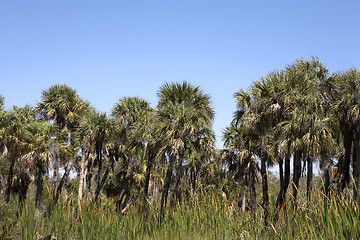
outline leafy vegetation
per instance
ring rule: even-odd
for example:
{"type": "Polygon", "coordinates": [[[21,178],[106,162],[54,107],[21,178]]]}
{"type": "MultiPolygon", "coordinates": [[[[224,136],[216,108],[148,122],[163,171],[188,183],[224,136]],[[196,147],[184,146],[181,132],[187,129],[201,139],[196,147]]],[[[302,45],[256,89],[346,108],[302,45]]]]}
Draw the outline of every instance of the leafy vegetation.
{"type": "Polygon", "coordinates": [[[250,239],[356,239],[360,237],[360,197],[358,193],[360,181],[360,71],[353,69],[332,75],[317,58],[299,59],[282,70],[274,71],[251,84],[247,90],[239,89],[233,94],[237,106],[233,120],[223,131],[224,149],[216,149],[212,126],[215,114],[209,95],[190,83],[165,83],[158,91],[158,105],[153,109],[146,100],[139,97],[120,98],[114,105],[110,115],[96,111],[89,102],[82,100],[75,90],[66,85],[55,85],[44,91],[35,106],[16,106],[8,110],[3,109],[4,98],[0,96],[0,148],[1,152],[0,181],[2,192],[0,199],[0,238],[5,239],[250,239]],[[318,161],[321,175],[314,175],[313,166],[318,161]],[[278,174],[274,175],[268,170],[278,166],[278,174]]]}

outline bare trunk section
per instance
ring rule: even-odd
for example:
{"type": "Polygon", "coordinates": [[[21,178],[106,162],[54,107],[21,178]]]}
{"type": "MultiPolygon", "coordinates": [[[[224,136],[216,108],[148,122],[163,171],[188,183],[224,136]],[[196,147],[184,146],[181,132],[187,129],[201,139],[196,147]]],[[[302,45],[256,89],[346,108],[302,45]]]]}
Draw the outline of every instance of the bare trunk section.
{"type": "Polygon", "coordinates": [[[153,152],[153,149],[150,147],[148,147],[148,152],[147,150],[148,158],[146,172],[144,188],[144,198],[146,199],[147,195],[148,197],[148,192],[150,180],[151,173],[152,167],[154,161],[155,155],[153,152]]]}
{"type": "Polygon", "coordinates": [[[242,201],[241,206],[242,212],[245,212],[246,208],[246,187],[244,183],[242,184],[243,186],[242,201]]]}
{"type": "Polygon", "coordinates": [[[8,203],[10,199],[11,190],[13,177],[13,172],[15,164],[15,158],[11,158],[11,164],[10,162],[9,172],[7,178],[6,187],[4,196],[5,198],[5,202],[8,203]]]}
{"type": "Polygon", "coordinates": [[[311,201],[312,184],[313,174],[313,161],[311,157],[308,157],[307,160],[307,200],[309,204],[311,201]]]}
{"type": "Polygon", "coordinates": [[[275,223],[278,219],[278,215],[280,210],[285,206],[286,200],[286,193],[289,185],[290,179],[290,157],[286,157],[285,160],[285,171],[283,183],[282,187],[278,195],[278,197],[275,206],[274,217],[274,221],[275,223]]]}
{"type": "Polygon", "coordinates": [[[178,186],[181,178],[182,172],[182,158],[183,157],[179,158],[178,166],[177,167],[175,179],[172,191],[170,195],[170,206],[173,207],[175,206],[176,194],[177,196],[178,186]]]}
{"type": "Polygon", "coordinates": [[[297,197],[299,185],[299,181],[301,176],[301,170],[302,152],[299,150],[297,150],[294,155],[294,160],[293,165],[294,169],[293,180],[293,193],[294,203],[296,206],[297,201],[297,197]]]}
{"type": "Polygon", "coordinates": [[[87,168],[87,172],[85,180],[86,181],[85,186],[86,184],[87,193],[89,194],[91,193],[91,189],[92,181],[93,173],[92,169],[93,161],[89,161],[87,168]]]}
{"type": "Polygon", "coordinates": [[[358,192],[359,188],[360,178],[360,133],[357,132],[355,135],[353,149],[354,147],[353,154],[353,175],[354,179],[353,194],[354,201],[356,201],[360,206],[360,200],[358,192]]]}
{"type": "Polygon", "coordinates": [[[94,198],[93,196],[94,201],[97,201],[99,194],[106,181],[107,178],[111,167],[114,161],[114,157],[111,153],[109,157],[109,162],[104,174],[102,177],[100,182],[94,194],[94,198]]]}
{"type": "Polygon", "coordinates": [[[55,192],[57,184],[59,172],[59,161],[60,161],[59,157],[57,153],[55,153],[54,163],[53,168],[53,175],[52,180],[51,193],[51,197],[52,195],[54,199],[55,193],[55,192]]]}
{"type": "Polygon", "coordinates": [[[125,194],[129,191],[129,183],[128,185],[131,176],[133,165],[134,159],[131,155],[130,158],[128,160],[128,166],[127,170],[126,175],[122,183],[119,197],[117,204],[117,209],[122,209],[124,205],[125,207],[126,201],[124,201],[125,194]]]}
{"type": "Polygon", "coordinates": [[[81,210],[82,202],[84,186],[86,181],[86,172],[87,166],[89,161],[88,160],[89,155],[85,149],[83,149],[82,152],[81,166],[79,180],[78,197],[78,205],[81,212],[81,210]]]}
{"type": "Polygon", "coordinates": [[[163,187],[161,200],[160,205],[160,217],[161,219],[164,215],[164,211],[166,207],[167,203],[167,198],[169,190],[171,178],[172,176],[173,168],[176,157],[173,155],[171,155],[169,159],[169,163],[168,165],[163,187]]]}
{"type": "Polygon", "coordinates": [[[191,184],[190,182],[191,186],[191,194],[193,195],[195,194],[196,186],[197,171],[193,168],[191,168],[190,178],[191,184]]]}
{"type": "Polygon", "coordinates": [[[343,191],[348,185],[350,181],[350,160],[351,156],[352,138],[352,131],[350,130],[344,132],[344,142],[345,154],[341,169],[342,169],[342,176],[339,183],[339,188],[340,192],[344,192],[343,191]]]}
{"type": "Polygon", "coordinates": [[[28,187],[28,182],[27,182],[25,170],[23,164],[21,164],[20,167],[20,173],[19,175],[20,181],[19,198],[19,202],[21,206],[25,201],[27,193],[28,187]]]}
{"type": "Polygon", "coordinates": [[[250,170],[249,182],[250,200],[250,205],[251,211],[253,215],[254,220],[256,220],[256,196],[255,179],[255,172],[252,170],[250,170]]]}
{"type": "Polygon", "coordinates": [[[55,194],[54,204],[56,204],[58,200],[63,189],[64,184],[66,183],[68,178],[73,165],[74,160],[72,157],[69,162],[67,164],[65,168],[65,170],[62,179],[60,181],[58,186],[56,190],[56,196],[55,194]]]}
{"type": "Polygon", "coordinates": [[[280,158],[278,163],[279,165],[279,171],[280,187],[280,191],[283,187],[284,181],[283,177],[284,179],[283,166],[283,158],[280,158]]]}
{"type": "Polygon", "coordinates": [[[101,183],[102,177],[101,178],[102,174],[102,142],[96,142],[96,161],[98,165],[97,183],[97,189],[98,187],[101,183]]]}
{"type": "Polygon", "coordinates": [[[324,167],[324,172],[323,179],[324,177],[323,183],[324,181],[324,191],[327,197],[329,197],[330,191],[330,177],[329,173],[330,163],[326,163],[324,167]]]}
{"type": "Polygon", "coordinates": [[[267,160],[266,151],[266,137],[267,136],[263,135],[261,137],[261,169],[260,169],[262,180],[263,199],[262,206],[263,204],[264,214],[264,225],[267,226],[268,214],[268,209],[269,201],[268,190],[267,171],[266,164],[267,160]]]}
{"type": "Polygon", "coordinates": [[[43,187],[43,170],[41,165],[39,163],[37,167],[38,168],[37,175],[36,186],[36,190],[35,207],[35,216],[39,216],[40,214],[41,202],[41,198],[43,187]]]}

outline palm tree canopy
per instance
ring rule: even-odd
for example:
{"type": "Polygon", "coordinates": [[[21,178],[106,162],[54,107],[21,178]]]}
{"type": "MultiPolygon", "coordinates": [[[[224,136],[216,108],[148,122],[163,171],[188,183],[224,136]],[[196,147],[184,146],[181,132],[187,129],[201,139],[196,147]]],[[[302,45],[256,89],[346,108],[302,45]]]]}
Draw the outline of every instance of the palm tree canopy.
{"type": "Polygon", "coordinates": [[[210,95],[207,94],[202,91],[199,86],[194,86],[185,81],[181,83],[166,83],[161,86],[157,94],[159,99],[158,104],[158,109],[161,109],[165,107],[170,103],[174,105],[178,105],[185,104],[191,105],[195,109],[202,109],[210,121],[212,121],[215,115],[213,108],[211,105],[210,95]]]}
{"type": "Polygon", "coordinates": [[[90,108],[90,104],[86,101],[84,101],[78,96],[77,91],[66,85],[53,85],[48,89],[43,91],[41,101],[37,103],[36,107],[36,111],[46,120],[53,120],[61,129],[65,127],[71,130],[75,128],[80,117],[83,114],[90,108]]]}

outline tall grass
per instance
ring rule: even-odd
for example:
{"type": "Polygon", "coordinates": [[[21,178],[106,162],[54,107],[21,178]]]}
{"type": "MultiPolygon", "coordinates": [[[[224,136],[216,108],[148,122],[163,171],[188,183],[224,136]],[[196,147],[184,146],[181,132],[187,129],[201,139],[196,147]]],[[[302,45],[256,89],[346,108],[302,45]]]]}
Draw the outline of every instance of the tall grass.
{"type": "Polygon", "coordinates": [[[255,218],[248,212],[242,212],[235,199],[227,200],[220,195],[215,193],[199,194],[191,199],[183,199],[173,208],[168,208],[165,217],[160,221],[158,207],[150,204],[137,203],[132,206],[123,214],[116,212],[115,203],[110,199],[102,199],[94,205],[89,201],[84,201],[81,213],[78,212],[75,199],[64,200],[57,205],[50,216],[44,217],[34,217],[34,211],[33,202],[27,201],[19,218],[23,239],[35,239],[41,237],[57,236],[57,239],[360,239],[360,220],[359,209],[351,200],[333,198],[329,199],[319,193],[314,195],[314,199],[310,205],[301,199],[296,208],[288,205],[287,210],[283,212],[277,222],[270,222],[268,227],[263,227],[263,214],[260,206],[255,218]]]}

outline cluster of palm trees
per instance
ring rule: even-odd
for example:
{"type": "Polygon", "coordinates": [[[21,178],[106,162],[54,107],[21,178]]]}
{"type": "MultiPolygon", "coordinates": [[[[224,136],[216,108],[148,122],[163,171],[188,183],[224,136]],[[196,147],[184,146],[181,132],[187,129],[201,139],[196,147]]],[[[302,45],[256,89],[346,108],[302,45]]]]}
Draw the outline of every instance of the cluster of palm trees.
{"type": "Polygon", "coordinates": [[[146,202],[159,202],[162,217],[168,203],[173,207],[177,200],[185,194],[191,198],[199,189],[209,189],[220,186],[223,179],[230,179],[240,183],[243,190],[241,206],[245,210],[247,188],[249,192],[249,208],[256,217],[256,181],[261,178],[262,194],[262,207],[267,225],[270,212],[268,186],[268,167],[278,164],[280,185],[273,216],[276,221],[281,209],[285,208],[288,188],[292,187],[292,202],[296,205],[301,175],[306,172],[307,178],[306,198],[311,201],[314,162],[319,162],[324,178],[324,191],[327,195],[332,190],[340,194],[351,184],[354,198],[359,201],[358,191],[360,180],[360,71],[353,69],[331,75],[318,59],[300,59],[281,70],[272,72],[251,84],[248,90],[239,89],[234,95],[237,106],[232,122],[223,131],[224,149],[215,150],[215,139],[212,127],[214,112],[209,95],[187,82],[177,83],[165,83],[158,91],[158,105],[153,109],[147,101],[138,97],[123,97],[116,102],[110,115],[96,111],[90,103],[81,99],[75,90],[66,85],[55,85],[43,91],[40,101],[35,106],[15,107],[8,110],[3,109],[4,99],[0,96],[0,151],[1,155],[0,186],[7,202],[18,193],[19,202],[24,203],[31,182],[35,188],[35,203],[37,215],[42,211],[41,203],[44,181],[50,188],[49,212],[61,196],[65,185],[71,179],[77,178],[78,207],[80,211],[84,197],[96,201],[101,196],[115,197],[119,211],[124,211],[137,199],[146,202]],[[292,183],[290,168],[293,162],[292,183]]]}
{"type": "Polygon", "coordinates": [[[75,176],[78,180],[78,203],[80,211],[85,196],[95,202],[102,193],[116,198],[118,209],[123,210],[139,197],[145,201],[156,201],[161,189],[161,212],[164,212],[170,192],[170,199],[172,206],[179,195],[180,185],[188,186],[189,192],[193,193],[203,167],[215,153],[212,125],[214,114],[209,95],[187,82],[163,84],[157,94],[159,99],[157,109],[152,108],[147,101],[138,97],[123,97],[115,103],[110,116],[96,111],[90,103],[80,98],[75,90],[66,85],[55,85],[43,91],[40,101],[33,107],[28,106],[22,107],[15,106],[9,110],[2,109],[4,100],[1,96],[0,142],[1,158],[1,177],[0,181],[6,201],[10,200],[11,195],[18,194],[20,204],[25,201],[30,184],[33,182],[36,189],[35,205],[37,214],[41,213],[41,200],[44,178],[50,186],[50,198],[49,211],[58,200],[67,182],[75,176]]]}
{"type": "Polygon", "coordinates": [[[264,210],[265,224],[267,224],[269,207],[267,168],[275,164],[279,166],[280,185],[277,199],[274,209],[274,220],[278,218],[279,211],[285,206],[287,189],[292,185],[292,201],[296,204],[299,186],[299,180],[306,167],[307,179],[307,198],[310,203],[312,190],[313,164],[318,160],[324,173],[324,188],[327,195],[330,190],[330,181],[338,181],[336,192],[341,193],[350,183],[350,166],[352,166],[354,182],[354,196],[356,200],[359,185],[360,169],[359,139],[360,83],[360,71],[353,69],[343,72],[330,75],[328,71],[317,58],[310,59],[300,59],[279,71],[274,71],[257,81],[253,82],[247,91],[240,89],[234,95],[237,107],[232,123],[224,131],[223,137],[225,149],[221,150],[221,157],[230,167],[234,175],[244,186],[248,185],[250,194],[250,205],[255,217],[256,201],[254,182],[257,175],[261,175],[262,195],[262,206],[264,210]],[[290,169],[291,159],[293,163],[292,182],[290,186],[290,169]],[[331,169],[333,173],[331,177],[329,173],[331,169]]]}

